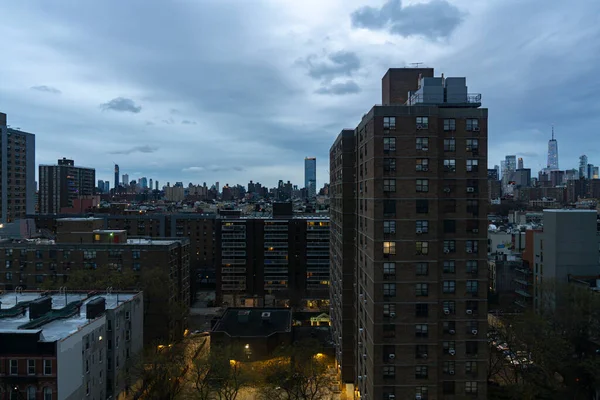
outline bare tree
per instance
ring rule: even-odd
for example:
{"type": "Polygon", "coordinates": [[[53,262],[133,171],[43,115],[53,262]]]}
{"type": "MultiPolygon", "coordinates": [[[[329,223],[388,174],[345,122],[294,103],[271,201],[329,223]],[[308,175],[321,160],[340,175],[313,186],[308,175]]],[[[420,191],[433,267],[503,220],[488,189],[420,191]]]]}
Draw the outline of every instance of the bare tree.
{"type": "Polygon", "coordinates": [[[214,391],[208,378],[209,373],[211,369],[211,360],[209,352],[202,352],[199,357],[194,359],[188,375],[189,386],[189,390],[185,398],[191,398],[199,400],[211,400],[214,396],[214,391]]]}
{"type": "Polygon", "coordinates": [[[276,358],[266,363],[262,372],[262,381],[260,392],[262,398],[298,400],[320,400],[329,398],[333,395],[332,388],[335,379],[327,373],[327,357],[315,351],[320,348],[319,344],[311,340],[301,342],[282,349],[276,358]]]}
{"type": "Polygon", "coordinates": [[[235,351],[233,347],[217,348],[211,350],[209,358],[209,364],[210,368],[207,374],[208,379],[216,398],[220,400],[235,400],[241,389],[248,387],[253,380],[253,376],[250,369],[238,360],[242,359],[243,355],[239,351],[235,351]]]}

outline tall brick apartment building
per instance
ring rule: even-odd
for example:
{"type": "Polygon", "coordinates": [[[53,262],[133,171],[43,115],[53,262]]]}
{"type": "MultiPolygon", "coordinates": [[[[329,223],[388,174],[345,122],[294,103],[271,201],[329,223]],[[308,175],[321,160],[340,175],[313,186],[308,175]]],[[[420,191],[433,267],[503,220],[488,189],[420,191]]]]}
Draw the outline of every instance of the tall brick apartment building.
{"type": "Polygon", "coordinates": [[[349,131],[343,131],[331,147],[331,243],[333,287],[332,315],[338,349],[337,357],[348,389],[355,383],[355,395],[365,399],[485,399],[487,379],[487,275],[486,271],[487,139],[487,109],[481,108],[481,96],[468,94],[465,78],[435,78],[433,69],[425,68],[415,69],[389,69],[383,79],[383,105],[375,106],[364,116],[351,137],[349,131]],[[350,294],[350,275],[356,290],[350,294]],[[356,320],[355,327],[348,321],[349,317],[356,320]],[[356,199],[353,208],[347,198],[356,199]],[[356,352],[348,350],[349,342],[356,352]],[[353,306],[357,313],[349,315],[353,306]],[[355,251],[348,249],[349,242],[355,251]]]}

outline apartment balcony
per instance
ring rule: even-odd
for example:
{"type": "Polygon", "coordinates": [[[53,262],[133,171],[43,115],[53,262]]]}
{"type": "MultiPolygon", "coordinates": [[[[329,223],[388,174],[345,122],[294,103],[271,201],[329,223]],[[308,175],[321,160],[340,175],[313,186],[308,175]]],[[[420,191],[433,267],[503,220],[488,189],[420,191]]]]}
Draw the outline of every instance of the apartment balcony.
{"type": "Polygon", "coordinates": [[[222,282],[226,282],[229,284],[233,284],[244,285],[245,287],[246,281],[246,277],[243,275],[230,275],[226,276],[222,276],[221,278],[222,282]]]}
{"type": "Polygon", "coordinates": [[[246,238],[246,234],[234,233],[223,233],[221,236],[222,240],[245,240],[246,238]]]}
{"type": "Polygon", "coordinates": [[[307,226],[307,231],[327,231],[327,233],[330,229],[328,224],[326,225],[319,225],[307,226]]]}
{"type": "Polygon", "coordinates": [[[288,287],[287,283],[283,284],[280,283],[276,284],[271,284],[265,283],[264,285],[264,289],[267,290],[272,291],[283,290],[287,290],[288,288],[288,287]]]}
{"type": "Polygon", "coordinates": [[[285,225],[265,225],[264,227],[264,231],[288,231],[288,226],[287,224],[285,225]]]}
{"type": "Polygon", "coordinates": [[[282,259],[265,259],[264,262],[265,265],[288,265],[288,260],[282,259]]]}
{"type": "Polygon", "coordinates": [[[268,234],[264,234],[264,239],[267,240],[276,240],[276,239],[288,241],[288,234],[286,233],[282,234],[266,233],[268,234]]]}
{"type": "MultiPolygon", "coordinates": [[[[281,276],[285,277],[282,279],[286,280],[289,273],[289,271],[287,267],[269,267],[265,266],[264,271],[264,275],[267,276],[281,276]]],[[[271,280],[278,280],[276,279],[268,279],[271,280]]]]}
{"type": "Polygon", "coordinates": [[[221,269],[222,274],[245,274],[246,272],[246,268],[244,267],[225,267],[221,269]]]}
{"type": "Polygon", "coordinates": [[[523,297],[527,298],[531,298],[532,296],[531,294],[521,289],[516,289],[515,292],[516,293],[523,297]]]}
{"type": "Polygon", "coordinates": [[[223,225],[222,227],[222,231],[227,232],[245,232],[246,230],[246,226],[244,225],[223,225]]]}
{"type": "Polygon", "coordinates": [[[331,262],[327,259],[307,259],[306,265],[329,265],[330,263],[331,262]]]}
{"type": "Polygon", "coordinates": [[[264,247],[269,249],[272,248],[288,248],[288,243],[286,242],[265,242],[264,247]]]}
{"type": "Polygon", "coordinates": [[[221,289],[224,291],[244,291],[246,290],[246,286],[244,282],[244,284],[225,284],[225,283],[221,285],[221,289]]]}
{"type": "Polygon", "coordinates": [[[220,246],[224,249],[229,248],[244,248],[246,247],[246,243],[244,242],[222,242],[222,246],[220,246]]]}
{"type": "Polygon", "coordinates": [[[278,251],[272,250],[274,251],[265,250],[264,253],[265,258],[281,256],[286,257],[284,256],[288,256],[288,252],[286,250],[282,251],[278,251]]]}
{"type": "Polygon", "coordinates": [[[306,246],[310,249],[311,248],[328,248],[330,247],[328,242],[322,243],[324,242],[308,242],[306,246]]]}
{"type": "Polygon", "coordinates": [[[330,258],[330,256],[329,252],[317,251],[313,250],[309,250],[308,252],[307,250],[307,257],[322,258],[330,258]]]}
{"type": "Polygon", "coordinates": [[[522,279],[518,278],[514,278],[513,281],[522,285],[526,287],[528,286],[532,286],[532,283],[527,281],[527,280],[522,279]]]}
{"type": "Polygon", "coordinates": [[[246,259],[222,259],[222,262],[220,262],[224,265],[245,265],[246,263],[246,259]]]}
{"type": "Polygon", "coordinates": [[[246,251],[242,250],[238,250],[240,251],[222,251],[221,256],[222,254],[222,258],[235,257],[246,257],[246,251]]]}
{"type": "Polygon", "coordinates": [[[481,106],[482,96],[478,93],[474,93],[452,96],[430,95],[426,95],[419,93],[415,93],[407,100],[406,105],[436,105],[440,107],[455,107],[476,108],[481,106]]]}
{"type": "Polygon", "coordinates": [[[307,237],[306,235],[307,240],[328,240],[330,236],[329,232],[321,232],[317,233],[307,233],[307,237]]]}

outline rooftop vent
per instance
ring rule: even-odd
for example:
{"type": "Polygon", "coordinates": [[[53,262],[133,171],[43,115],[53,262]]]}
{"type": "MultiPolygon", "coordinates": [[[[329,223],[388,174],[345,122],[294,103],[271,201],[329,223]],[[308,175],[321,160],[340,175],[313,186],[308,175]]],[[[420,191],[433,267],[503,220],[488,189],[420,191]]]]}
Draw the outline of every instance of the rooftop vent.
{"type": "Polygon", "coordinates": [[[105,312],[106,308],[106,299],[103,297],[98,297],[91,300],[86,304],[86,317],[89,321],[95,319],[100,316],[105,312]]]}
{"type": "Polygon", "coordinates": [[[262,312],[261,315],[261,317],[263,321],[267,321],[270,320],[271,316],[271,313],[269,312],[262,312]]]}
{"type": "Polygon", "coordinates": [[[237,313],[239,323],[244,323],[248,322],[250,314],[250,311],[248,310],[241,310],[243,311],[238,311],[238,315],[237,313]]]}
{"type": "Polygon", "coordinates": [[[36,319],[48,313],[52,310],[52,297],[47,296],[43,296],[36,299],[32,301],[29,305],[29,316],[30,320],[36,319]]]}

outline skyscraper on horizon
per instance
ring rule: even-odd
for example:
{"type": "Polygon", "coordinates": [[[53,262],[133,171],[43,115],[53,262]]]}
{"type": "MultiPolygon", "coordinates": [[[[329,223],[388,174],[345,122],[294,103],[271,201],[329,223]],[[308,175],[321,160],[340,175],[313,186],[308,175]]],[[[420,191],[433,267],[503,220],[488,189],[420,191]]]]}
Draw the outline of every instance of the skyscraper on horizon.
{"type": "Polygon", "coordinates": [[[547,167],[548,170],[559,170],[558,150],[558,146],[556,138],[555,140],[554,126],[552,126],[552,136],[548,143],[547,167]]]}
{"type": "Polygon", "coordinates": [[[524,167],[524,161],[522,157],[520,157],[518,158],[517,169],[523,169],[524,167]]]}
{"type": "MultiPolygon", "coordinates": [[[[487,327],[487,218],[488,188],[487,184],[488,110],[481,107],[481,95],[467,93],[466,78],[434,77],[432,68],[395,68],[388,71],[383,79],[383,105],[372,106],[355,129],[341,132],[330,151],[331,245],[331,298],[332,334],[343,383],[356,385],[356,398],[373,400],[388,399],[487,399],[487,327]]],[[[517,161],[509,160],[515,170],[517,161]]]]}
{"type": "Polygon", "coordinates": [[[584,154],[579,157],[579,178],[587,178],[587,173],[588,157],[584,154]]]}
{"type": "Polygon", "coordinates": [[[309,197],[314,197],[316,194],[316,157],[305,157],[305,188],[307,189],[309,197]]]}
{"type": "Polygon", "coordinates": [[[127,174],[123,174],[122,177],[122,185],[126,187],[127,186],[128,186],[130,182],[129,181],[129,175],[127,174]]]}
{"type": "Polygon", "coordinates": [[[7,114],[0,113],[0,188],[0,223],[13,222],[35,212],[35,199],[36,195],[35,180],[35,135],[16,129],[12,129],[7,126],[7,114]]]}
{"type": "Polygon", "coordinates": [[[116,164],[114,166],[114,184],[115,192],[119,185],[119,166],[120,165],[116,164]]]}

